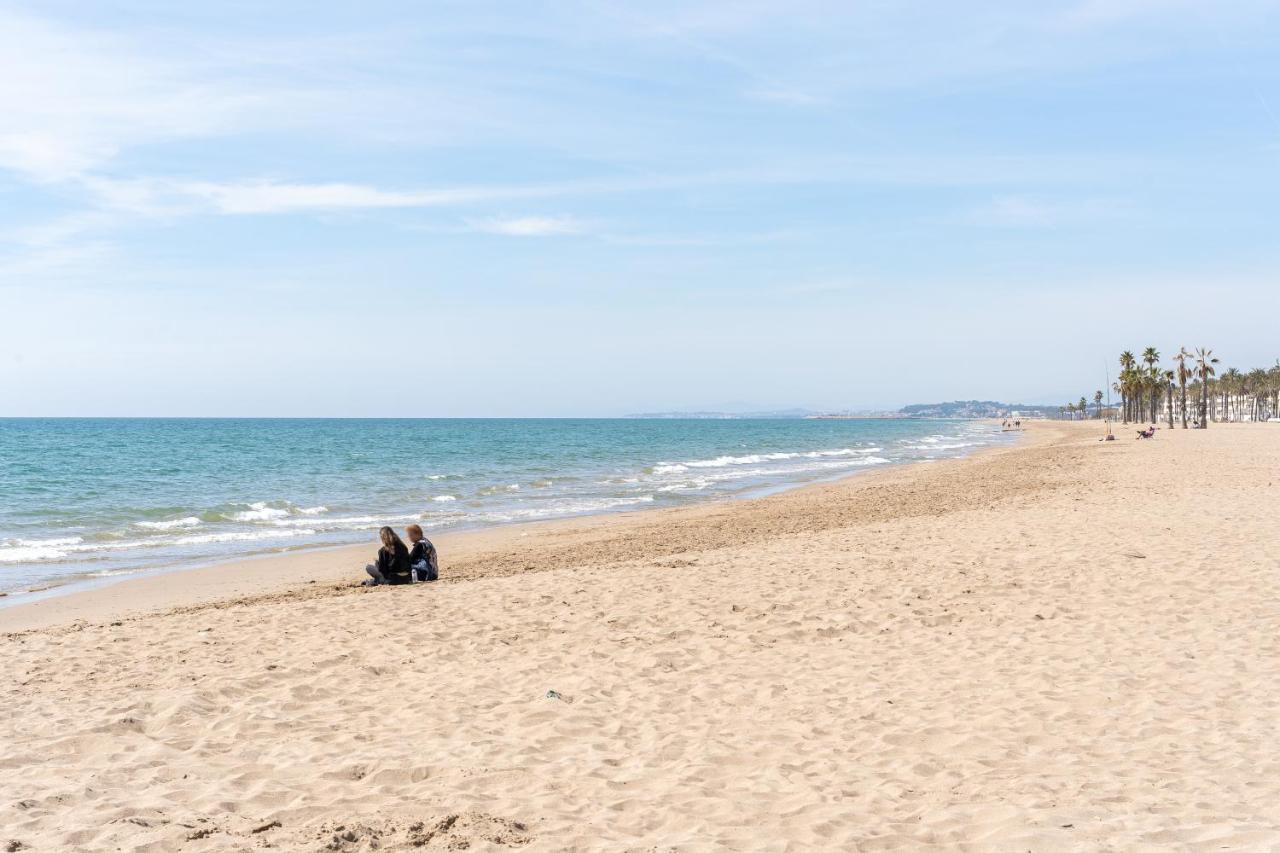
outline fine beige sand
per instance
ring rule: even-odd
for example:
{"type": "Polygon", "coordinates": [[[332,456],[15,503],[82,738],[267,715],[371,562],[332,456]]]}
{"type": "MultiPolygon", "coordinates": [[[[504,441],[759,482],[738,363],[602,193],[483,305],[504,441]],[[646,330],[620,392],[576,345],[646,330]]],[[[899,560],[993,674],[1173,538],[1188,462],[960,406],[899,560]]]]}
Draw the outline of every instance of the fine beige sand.
{"type": "Polygon", "coordinates": [[[4,714],[0,727],[0,850],[680,850],[1170,850],[1280,850],[1280,425],[1238,425],[1099,443],[1097,424],[1035,424],[1019,446],[958,461],[902,467],[758,500],[442,538],[444,582],[403,588],[353,588],[369,549],[298,555],[147,579],[0,611],[4,714]]]}

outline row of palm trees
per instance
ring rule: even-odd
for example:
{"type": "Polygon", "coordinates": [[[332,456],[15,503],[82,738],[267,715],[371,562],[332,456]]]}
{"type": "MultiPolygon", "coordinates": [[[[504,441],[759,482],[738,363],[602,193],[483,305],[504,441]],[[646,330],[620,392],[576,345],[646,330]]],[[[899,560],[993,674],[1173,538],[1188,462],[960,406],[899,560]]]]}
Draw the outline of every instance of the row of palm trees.
{"type": "MultiPolygon", "coordinates": [[[[1163,415],[1171,429],[1177,415],[1184,430],[1190,421],[1200,428],[1206,428],[1210,421],[1264,420],[1280,413],[1280,360],[1272,368],[1258,368],[1245,372],[1232,367],[1218,374],[1219,360],[1210,349],[1202,347],[1191,350],[1183,347],[1171,357],[1171,367],[1161,366],[1161,355],[1155,347],[1147,347],[1138,358],[1129,350],[1120,355],[1120,374],[1112,389],[1121,396],[1120,414],[1124,422],[1155,423],[1163,415]]],[[[1101,392],[1096,392],[1097,412],[1101,416],[1101,392]]]]}
{"type": "MultiPolygon", "coordinates": [[[[1059,416],[1064,419],[1083,420],[1089,418],[1089,405],[1086,397],[1081,397],[1077,403],[1069,403],[1059,407],[1059,416]]],[[[1094,417],[1102,417],[1102,391],[1097,391],[1094,396],[1095,398],[1094,417]]]]}

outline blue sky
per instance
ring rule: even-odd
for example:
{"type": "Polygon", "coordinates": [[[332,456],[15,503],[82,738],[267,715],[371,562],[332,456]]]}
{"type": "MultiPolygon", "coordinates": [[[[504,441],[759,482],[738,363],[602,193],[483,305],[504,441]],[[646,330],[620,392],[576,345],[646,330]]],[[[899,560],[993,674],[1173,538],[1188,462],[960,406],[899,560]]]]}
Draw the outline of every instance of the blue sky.
{"type": "Polygon", "coordinates": [[[1068,0],[1038,2],[436,3],[62,2],[0,3],[0,415],[598,415],[727,404],[872,409],[961,396],[1064,403],[1103,386],[1103,365],[1124,348],[1211,345],[1230,366],[1271,365],[1280,354],[1280,1],[1068,0]]]}

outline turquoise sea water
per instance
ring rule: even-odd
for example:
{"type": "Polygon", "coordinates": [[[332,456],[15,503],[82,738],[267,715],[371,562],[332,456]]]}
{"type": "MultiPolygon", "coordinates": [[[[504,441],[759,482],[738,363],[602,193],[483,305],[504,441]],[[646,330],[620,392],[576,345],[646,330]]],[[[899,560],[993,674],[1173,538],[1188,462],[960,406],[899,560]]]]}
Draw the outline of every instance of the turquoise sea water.
{"type": "Polygon", "coordinates": [[[677,505],[710,498],[748,494],[903,462],[917,462],[957,455],[1006,439],[989,425],[970,422],[891,420],[366,420],[210,419],[0,419],[0,589],[13,604],[32,588],[199,564],[248,555],[374,540],[377,526],[419,522],[428,531],[677,505]]]}

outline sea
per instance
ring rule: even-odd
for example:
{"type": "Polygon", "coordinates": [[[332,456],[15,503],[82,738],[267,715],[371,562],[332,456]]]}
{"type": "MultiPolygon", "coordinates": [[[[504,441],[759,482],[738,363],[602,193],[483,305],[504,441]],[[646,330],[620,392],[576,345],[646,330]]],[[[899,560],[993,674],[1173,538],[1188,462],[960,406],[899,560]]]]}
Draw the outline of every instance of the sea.
{"type": "Polygon", "coordinates": [[[974,421],[879,419],[0,419],[0,606],[134,575],[181,569],[251,556],[366,542],[375,549],[377,527],[415,522],[431,533],[619,511],[633,511],[756,495],[896,464],[928,463],[1010,440],[997,427],[974,421]]]}

